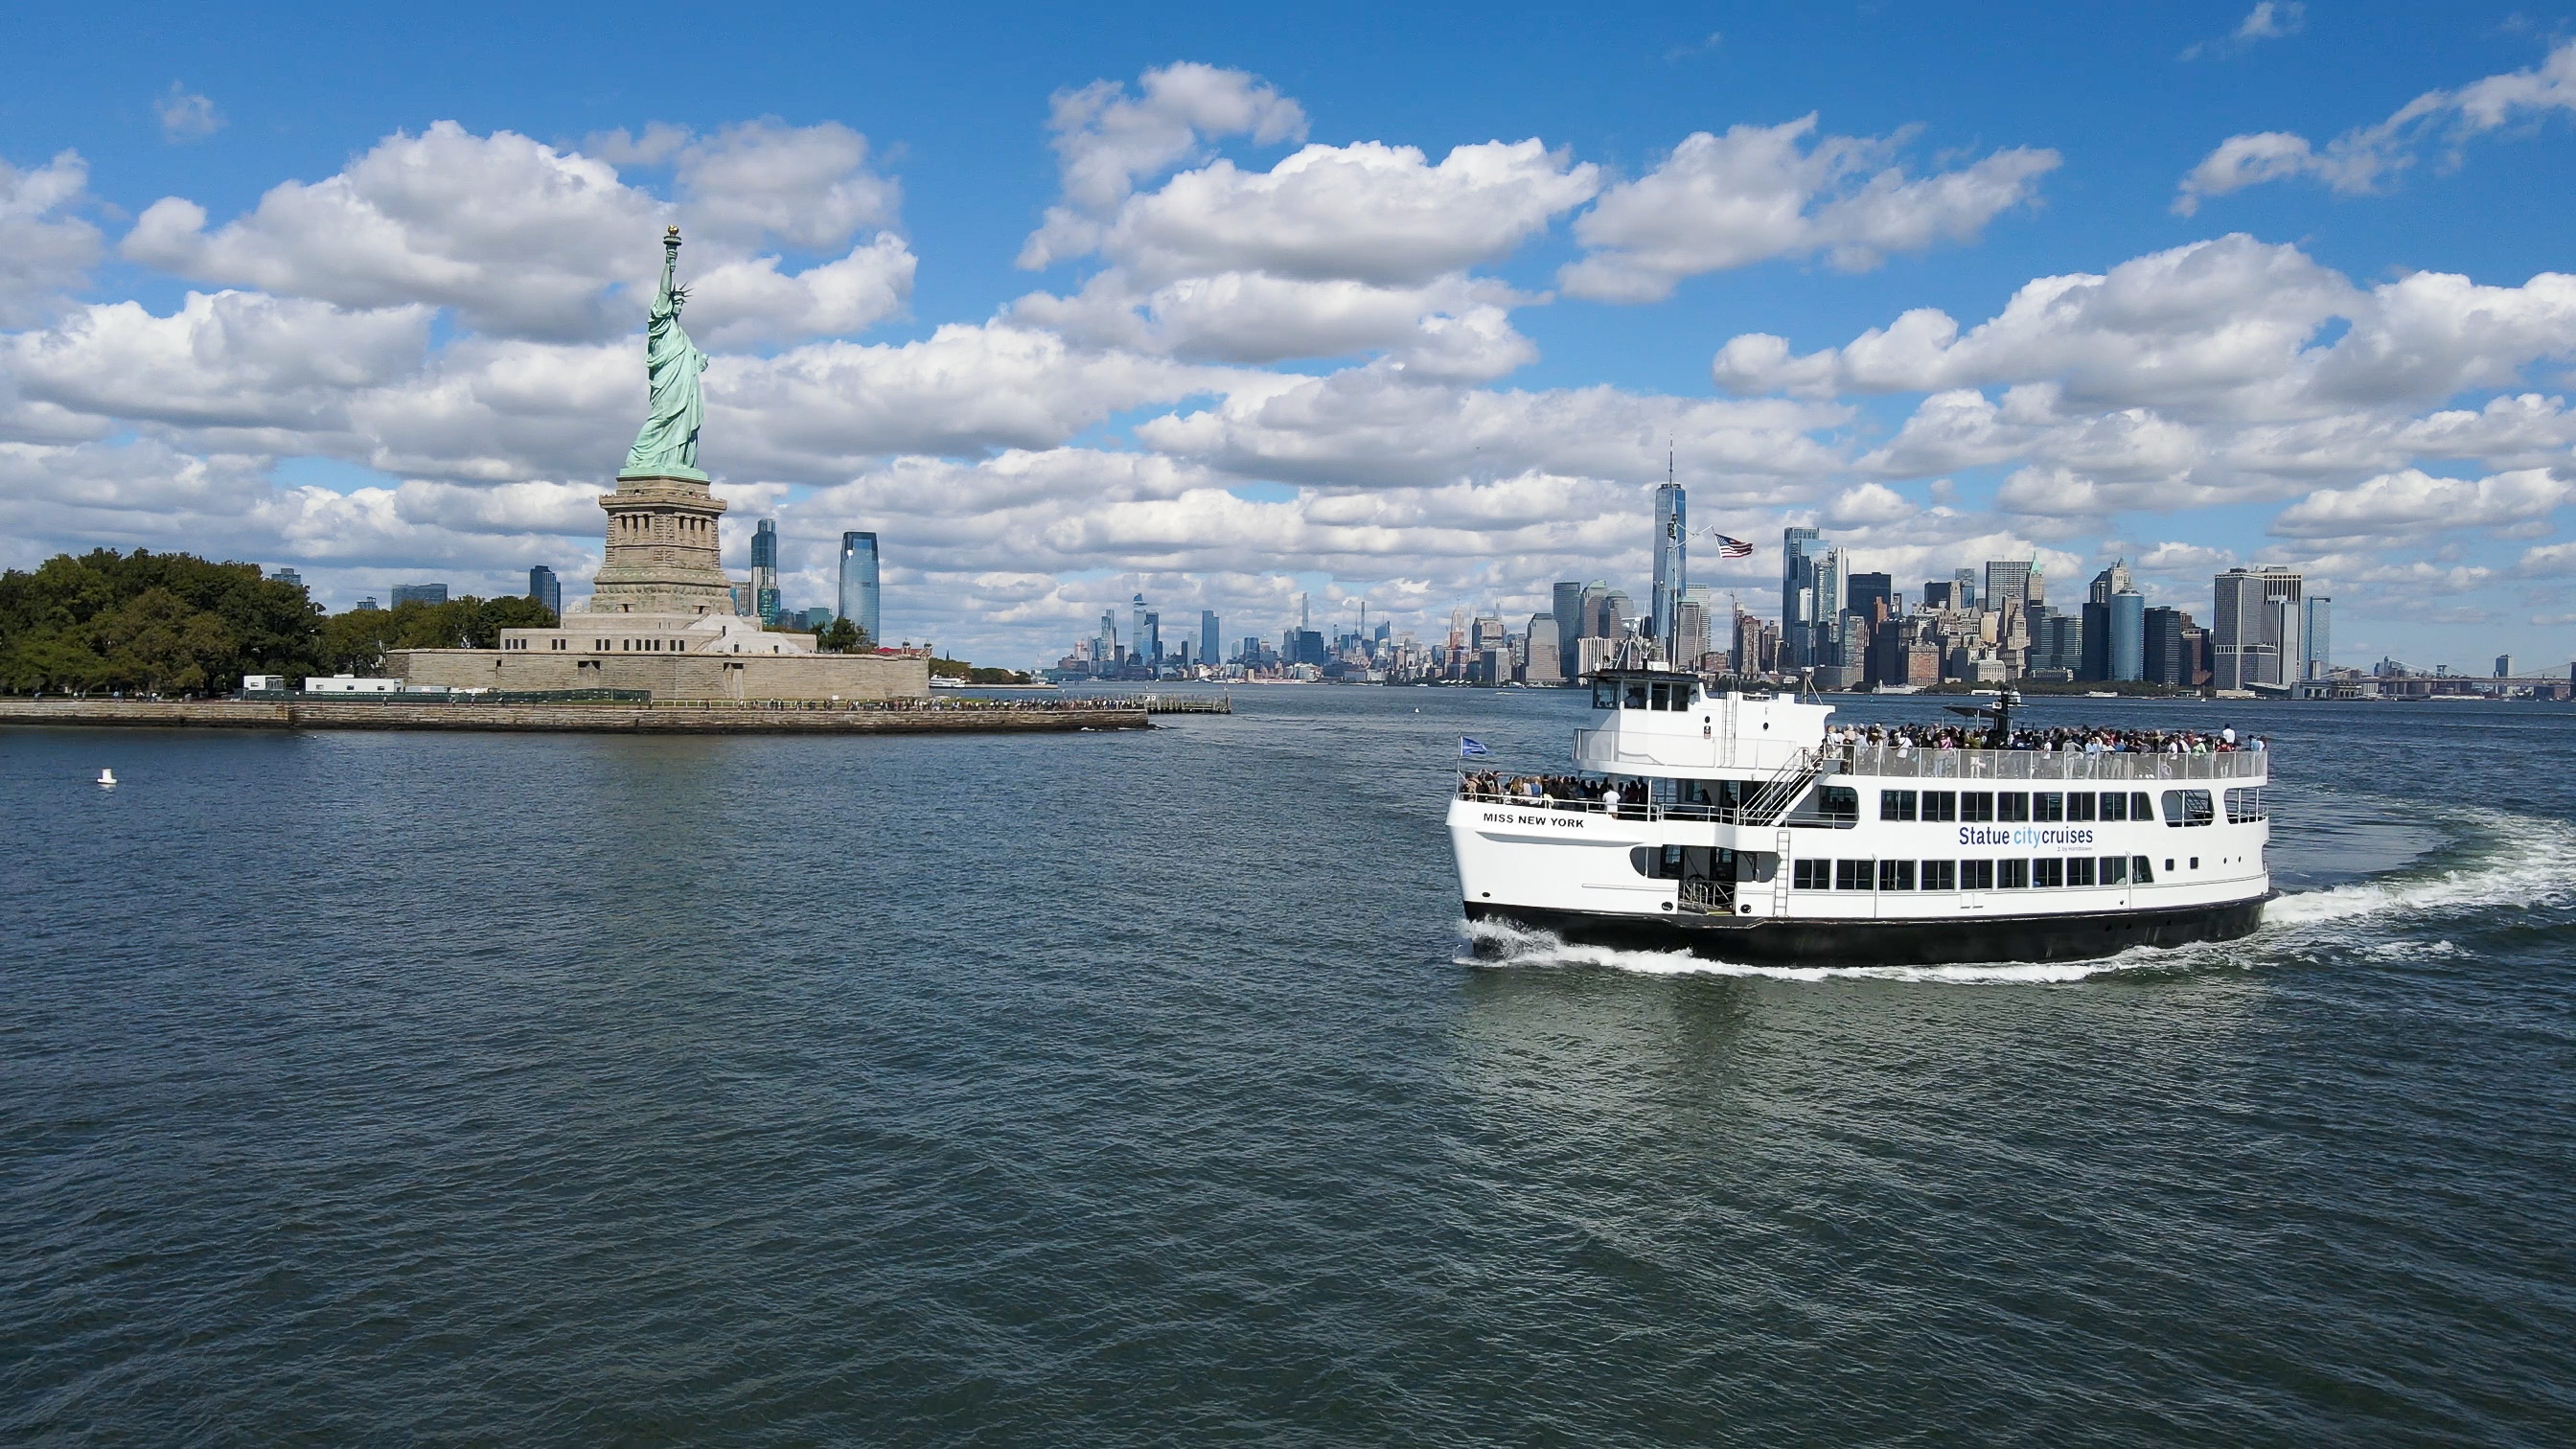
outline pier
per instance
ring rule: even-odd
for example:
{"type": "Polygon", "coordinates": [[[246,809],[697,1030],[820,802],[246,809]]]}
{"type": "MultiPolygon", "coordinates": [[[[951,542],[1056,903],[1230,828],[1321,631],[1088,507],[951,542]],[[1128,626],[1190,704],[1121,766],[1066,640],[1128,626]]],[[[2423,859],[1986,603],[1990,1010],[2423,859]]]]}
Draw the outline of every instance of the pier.
{"type": "Polygon", "coordinates": [[[1144,694],[1122,702],[1139,706],[1148,714],[1229,714],[1233,713],[1230,695],[1215,696],[1144,694]]]}
{"type": "Polygon", "coordinates": [[[0,726],[96,726],[295,730],[405,730],[659,734],[863,734],[1063,732],[1150,729],[1147,705],[1135,699],[1045,701],[896,701],[858,705],[809,702],[631,701],[508,703],[393,696],[374,699],[214,700],[0,699],[0,726]]]}

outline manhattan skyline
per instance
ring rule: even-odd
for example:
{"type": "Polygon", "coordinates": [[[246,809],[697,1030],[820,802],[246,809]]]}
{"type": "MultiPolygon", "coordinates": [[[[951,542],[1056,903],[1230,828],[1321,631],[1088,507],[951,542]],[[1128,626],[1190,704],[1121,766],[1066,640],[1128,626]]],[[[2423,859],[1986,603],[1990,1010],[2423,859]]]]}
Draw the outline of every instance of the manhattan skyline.
{"type": "Polygon", "coordinates": [[[2563,400],[2576,282],[2558,275],[2571,202],[2542,178],[2575,160],[2576,46],[2495,6],[2436,21],[2405,12],[2239,4],[2110,17],[1648,11],[1586,27],[1350,14],[1366,55],[1273,17],[1137,13],[962,27],[789,12],[716,30],[687,9],[568,12],[512,29],[473,7],[312,37],[263,6],[135,28],[36,20],[29,83],[0,104],[0,497],[9,567],[95,546],[180,549],[296,570],[333,609],[418,577],[484,596],[519,592],[538,563],[579,598],[598,559],[589,516],[642,412],[628,315],[660,263],[652,232],[679,223],[701,345],[727,568],[751,570],[750,518],[777,518],[783,594],[832,600],[843,533],[882,536],[887,627],[987,660],[1040,663],[1133,593],[1245,635],[1356,600],[1429,638],[1458,604],[1542,613],[1555,579],[1603,577],[1645,598],[1668,438],[1692,524],[1757,542],[1745,560],[1694,547],[1689,581],[1761,608],[1779,587],[1783,527],[1822,528],[1857,570],[1916,580],[2015,557],[2071,582],[2124,558],[2147,605],[2206,609],[2213,573],[2275,563],[2334,595],[2343,657],[2566,660],[2576,639],[2565,528],[2576,429],[2563,400]],[[686,95],[653,86],[655,38],[688,32],[707,55],[686,95]]]}

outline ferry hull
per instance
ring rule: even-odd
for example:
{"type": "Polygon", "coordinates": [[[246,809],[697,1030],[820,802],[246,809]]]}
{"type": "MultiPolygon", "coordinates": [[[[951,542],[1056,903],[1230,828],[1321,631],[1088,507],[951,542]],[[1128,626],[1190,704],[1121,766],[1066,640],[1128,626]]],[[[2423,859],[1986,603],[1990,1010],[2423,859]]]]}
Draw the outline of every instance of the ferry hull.
{"type": "Polygon", "coordinates": [[[1709,959],[1739,963],[1821,966],[1907,965],[2084,960],[2108,956],[2138,946],[2169,947],[2241,938],[2258,929],[2267,895],[2229,902],[2113,913],[1991,917],[1970,919],[1847,921],[1587,913],[1474,902],[1462,902],[1467,918],[1547,931],[1571,943],[1654,951],[1684,950],[1709,959]]]}

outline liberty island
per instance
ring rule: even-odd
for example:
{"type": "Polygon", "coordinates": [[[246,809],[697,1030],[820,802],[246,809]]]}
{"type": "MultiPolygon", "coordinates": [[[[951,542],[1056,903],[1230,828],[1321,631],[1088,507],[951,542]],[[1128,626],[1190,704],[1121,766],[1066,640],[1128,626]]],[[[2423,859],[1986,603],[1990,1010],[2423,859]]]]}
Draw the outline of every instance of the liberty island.
{"type": "Polygon", "coordinates": [[[664,264],[646,322],[647,413],[610,492],[597,500],[607,517],[603,559],[589,601],[564,613],[554,627],[505,629],[494,649],[415,649],[388,652],[387,669],[407,684],[510,691],[642,690],[658,701],[883,701],[927,697],[927,651],[819,652],[811,635],[772,630],[734,611],[735,583],[721,565],[719,522],[727,507],[697,462],[704,412],[701,383],[709,361],[680,324],[689,291],[677,281],[681,237],[675,225],[663,234],[664,264]]]}

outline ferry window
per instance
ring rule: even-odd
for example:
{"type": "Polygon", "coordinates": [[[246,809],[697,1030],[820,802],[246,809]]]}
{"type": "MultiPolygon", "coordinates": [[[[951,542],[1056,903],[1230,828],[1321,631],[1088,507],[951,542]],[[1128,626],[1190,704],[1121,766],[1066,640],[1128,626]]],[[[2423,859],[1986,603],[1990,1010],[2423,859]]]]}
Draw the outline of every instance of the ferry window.
{"type": "Polygon", "coordinates": [[[1878,888],[1883,891],[1902,890],[1910,891],[1915,888],[1915,862],[1908,860],[1881,860],[1878,869],[1878,888]]]}
{"type": "Polygon", "coordinates": [[[2039,859],[2031,862],[2032,872],[2032,885],[2036,888],[2056,888],[2065,885],[2064,861],[2055,859],[2039,859]]]}
{"type": "Polygon", "coordinates": [[[1629,853],[1632,866],[1639,875],[1657,879],[1679,879],[1682,873],[1682,847],[1678,845],[1666,845],[1661,847],[1641,846],[1632,848],[1629,853]]]}
{"type": "Polygon", "coordinates": [[[2069,821],[2093,821],[2096,817],[2096,796],[2090,792],[2077,792],[2066,795],[2067,817],[2069,821]]]}
{"type": "Polygon", "coordinates": [[[1618,706],[1619,686],[1616,681],[1599,680],[1594,683],[1593,708],[1603,710],[1614,709],[1618,706]]]}
{"type": "Polygon", "coordinates": [[[1997,887],[2003,889],[2024,889],[2030,886],[2029,861],[2024,859],[2007,859],[1999,862],[1997,887]]]}
{"type": "Polygon", "coordinates": [[[2150,857],[2136,856],[2131,858],[2131,873],[2135,884],[2154,884],[2154,875],[2150,857]]]}
{"type": "Polygon", "coordinates": [[[2186,826],[2206,826],[2213,823],[2213,816],[2211,792],[2204,790],[2186,790],[2178,793],[2182,796],[2182,820],[2186,826]]]}
{"type": "Polygon", "coordinates": [[[2090,886],[2095,884],[2095,861],[2090,858],[2075,858],[2065,862],[2068,886],[2090,886]]]}
{"type": "Polygon", "coordinates": [[[1793,862],[1793,890],[1823,890],[1829,888],[1829,861],[1800,859],[1793,862]]]}
{"type": "Polygon", "coordinates": [[[2034,807],[2033,818],[2041,822],[2060,822],[2066,818],[2064,796],[2061,792],[2038,792],[2033,797],[2034,807]]]}
{"type": "Polygon", "coordinates": [[[2107,822],[2117,822],[2127,819],[2127,796],[2119,792],[2105,792],[2100,797],[2100,820],[2107,822]]]}
{"type": "Polygon", "coordinates": [[[1948,860],[1927,860],[1920,863],[1921,888],[1926,891],[1951,891],[1956,889],[1956,862],[1948,860]]]}
{"type": "Polygon", "coordinates": [[[1998,807],[1997,818],[2009,822],[2026,822],[2030,820],[2030,797],[2028,792],[1998,792],[1997,799],[1998,807]]]}
{"type": "Polygon", "coordinates": [[[2265,814],[2261,788],[2257,787],[2231,788],[2224,793],[2229,823],[2245,823],[2265,819],[2265,814]]]}
{"type": "Polygon", "coordinates": [[[1968,791],[1960,794],[1960,820],[1968,822],[1992,822],[1995,818],[1995,794],[1990,791],[1968,791]]]}
{"type": "Polygon", "coordinates": [[[1986,859],[1959,861],[1962,875],[1962,886],[1969,890],[1990,890],[1995,888],[1995,877],[1994,862],[1986,859]]]}
{"type": "Polygon", "coordinates": [[[1925,791],[1922,795],[1922,820],[1933,822],[1950,822],[1958,819],[1957,793],[1953,791],[1925,791]]]}
{"type": "Polygon", "coordinates": [[[2101,885],[2114,886],[2127,884],[2129,860],[2125,857],[2103,857],[2099,862],[2099,877],[2101,885]]]}
{"type": "Polygon", "coordinates": [[[1910,790],[1880,790],[1879,817],[1882,821],[1914,821],[1917,817],[1917,792],[1910,790]]]}
{"type": "Polygon", "coordinates": [[[2132,792],[2129,797],[2129,818],[2134,821],[2149,822],[2155,820],[2149,795],[2145,792],[2132,792]]]}
{"type": "Polygon", "coordinates": [[[1623,705],[1625,709],[1643,710],[1648,707],[1648,685],[1646,681],[1632,681],[1625,686],[1623,705]]]}
{"type": "Polygon", "coordinates": [[[1873,862],[1869,860],[1854,860],[1844,859],[1835,861],[1835,889],[1843,891],[1864,891],[1872,888],[1874,880],[1873,862]]]}
{"type": "Polygon", "coordinates": [[[1857,821],[1859,807],[1857,790],[1851,787],[1839,786],[1824,786],[1820,791],[1820,812],[1846,825],[1857,821]]]}

